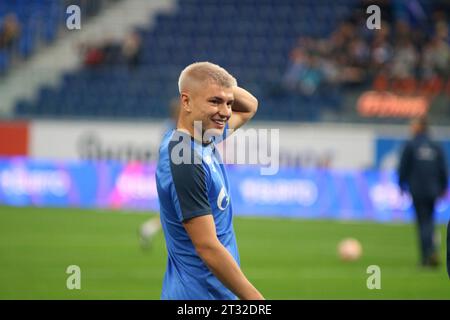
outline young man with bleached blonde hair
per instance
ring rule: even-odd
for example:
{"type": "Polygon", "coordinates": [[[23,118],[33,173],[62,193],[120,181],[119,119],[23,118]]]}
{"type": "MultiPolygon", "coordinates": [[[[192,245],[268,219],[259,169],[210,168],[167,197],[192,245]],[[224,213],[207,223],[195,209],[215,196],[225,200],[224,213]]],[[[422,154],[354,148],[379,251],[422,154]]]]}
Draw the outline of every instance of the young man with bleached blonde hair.
{"type": "Polygon", "coordinates": [[[168,262],[164,278],[161,298],[182,300],[201,299],[263,299],[261,293],[250,283],[241,270],[237,245],[232,222],[232,205],[230,195],[230,188],[225,167],[214,145],[226,138],[230,130],[236,130],[252,118],[257,110],[258,100],[245,89],[238,87],[236,79],[220,66],[207,62],[199,62],[188,66],[180,73],[179,86],[181,107],[176,129],[167,133],[160,147],[160,154],[156,176],[162,223],[168,254],[168,262]]]}

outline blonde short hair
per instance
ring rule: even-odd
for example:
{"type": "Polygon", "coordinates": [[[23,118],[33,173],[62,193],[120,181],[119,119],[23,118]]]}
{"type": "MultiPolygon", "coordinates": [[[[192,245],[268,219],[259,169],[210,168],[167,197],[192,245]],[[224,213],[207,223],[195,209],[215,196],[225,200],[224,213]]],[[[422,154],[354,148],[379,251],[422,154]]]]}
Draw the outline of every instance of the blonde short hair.
{"type": "Polygon", "coordinates": [[[197,62],[189,65],[181,72],[179,77],[178,84],[179,92],[181,93],[191,81],[197,82],[201,82],[210,81],[221,86],[228,88],[235,86],[237,86],[237,82],[235,78],[227,71],[223,68],[216,64],[208,62],[197,62]]]}

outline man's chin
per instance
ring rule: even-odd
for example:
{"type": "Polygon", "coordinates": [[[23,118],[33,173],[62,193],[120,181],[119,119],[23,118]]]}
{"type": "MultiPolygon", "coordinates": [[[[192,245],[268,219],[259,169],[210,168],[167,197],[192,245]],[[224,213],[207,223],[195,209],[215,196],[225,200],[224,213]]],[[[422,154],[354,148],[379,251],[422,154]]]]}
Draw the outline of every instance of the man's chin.
{"type": "Polygon", "coordinates": [[[204,133],[204,141],[209,140],[213,137],[218,137],[222,136],[225,128],[225,126],[222,128],[208,128],[204,133]]]}

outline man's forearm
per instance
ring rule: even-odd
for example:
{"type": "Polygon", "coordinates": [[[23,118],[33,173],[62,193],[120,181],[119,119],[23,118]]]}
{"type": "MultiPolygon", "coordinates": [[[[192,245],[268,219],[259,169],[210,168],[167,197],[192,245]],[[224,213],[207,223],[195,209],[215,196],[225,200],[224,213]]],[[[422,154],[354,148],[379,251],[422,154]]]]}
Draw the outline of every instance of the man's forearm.
{"type": "Polygon", "coordinates": [[[217,243],[209,247],[197,250],[200,256],[207,265],[211,271],[222,283],[242,300],[257,300],[264,299],[257,289],[249,282],[232,256],[218,240],[217,243]]]}
{"type": "Polygon", "coordinates": [[[235,100],[232,107],[233,112],[237,112],[248,113],[252,115],[256,113],[258,106],[258,100],[251,93],[244,89],[240,87],[234,87],[233,90],[234,98],[235,100]]]}
{"type": "Polygon", "coordinates": [[[232,107],[232,115],[228,122],[229,128],[234,130],[239,129],[243,125],[249,121],[255,114],[258,108],[258,100],[250,93],[246,90],[237,86],[233,88],[234,101],[232,107]]]}

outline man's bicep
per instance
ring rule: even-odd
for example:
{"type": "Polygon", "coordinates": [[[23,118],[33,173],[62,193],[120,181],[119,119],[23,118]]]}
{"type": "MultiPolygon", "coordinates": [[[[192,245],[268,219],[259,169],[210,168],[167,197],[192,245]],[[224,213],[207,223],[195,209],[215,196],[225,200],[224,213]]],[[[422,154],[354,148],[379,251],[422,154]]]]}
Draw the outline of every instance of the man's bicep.
{"type": "Polygon", "coordinates": [[[192,242],[196,248],[205,248],[216,244],[217,239],[215,223],[212,215],[204,215],[185,220],[183,224],[192,242]]]}

